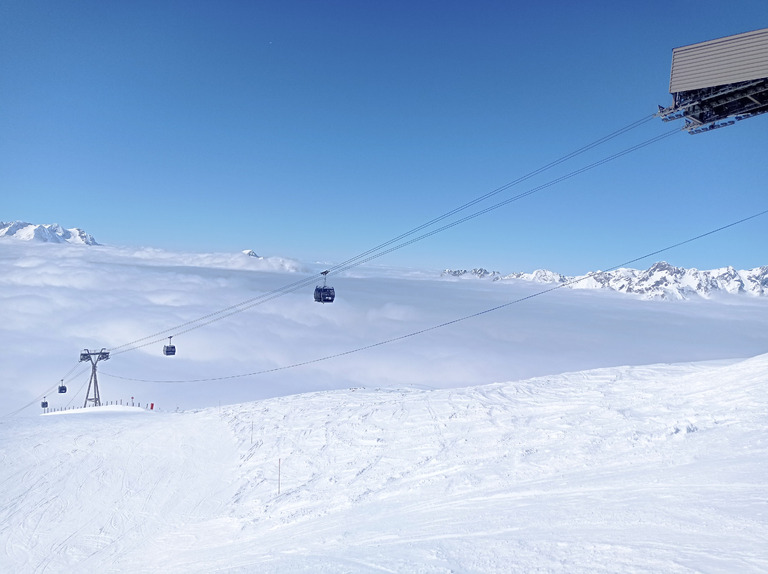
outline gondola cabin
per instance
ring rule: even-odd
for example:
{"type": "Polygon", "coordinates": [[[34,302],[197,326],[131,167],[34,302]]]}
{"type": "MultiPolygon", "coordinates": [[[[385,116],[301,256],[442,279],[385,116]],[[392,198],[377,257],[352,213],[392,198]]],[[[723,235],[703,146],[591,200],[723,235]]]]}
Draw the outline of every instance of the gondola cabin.
{"type": "Polygon", "coordinates": [[[314,301],[322,303],[332,303],[335,298],[335,291],[333,287],[323,286],[316,286],[314,293],[314,301]]]}
{"type": "Polygon", "coordinates": [[[64,384],[58,386],[58,392],[61,394],[63,394],[67,392],[67,388],[64,384]]]}
{"type": "Polygon", "coordinates": [[[314,301],[322,303],[332,303],[335,298],[335,292],[333,287],[330,287],[326,285],[327,277],[331,270],[326,270],[320,273],[324,276],[324,281],[322,286],[316,286],[314,293],[314,301]]]}
{"type": "Polygon", "coordinates": [[[171,344],[171,341],[172,337],[169,337],[169,343],[163,347],[163,354],[166,356],[174,356],[176,353],[176,349],[175,345],[171,344]]]}
{"type": "Polygon", "coordinates": [[[46,409],[48,408],[48,404],[47,400],[43,400],[41,403],[41,408],[46,409]]]}

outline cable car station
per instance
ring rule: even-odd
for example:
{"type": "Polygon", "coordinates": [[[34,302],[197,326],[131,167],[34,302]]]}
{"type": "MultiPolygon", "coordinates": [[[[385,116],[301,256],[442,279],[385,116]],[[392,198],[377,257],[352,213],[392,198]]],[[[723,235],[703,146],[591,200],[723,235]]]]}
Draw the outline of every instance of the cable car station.
{"type": "Polygon", "coordinates": [[[669,90],[673,98],[673,104],[666,108],[659,106],[658,116],[664,121],[685,119],[685,129],[692,135],[732,125],[736,122],[768,112],[768,28],[766,28],[673,49],[673,55],[669,90]]]}

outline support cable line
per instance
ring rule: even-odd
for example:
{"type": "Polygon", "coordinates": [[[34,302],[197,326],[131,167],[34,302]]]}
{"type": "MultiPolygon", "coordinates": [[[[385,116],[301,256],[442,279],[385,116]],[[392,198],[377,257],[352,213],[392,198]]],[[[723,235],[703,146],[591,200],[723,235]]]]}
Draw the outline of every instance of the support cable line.
{"type": "MultiPolygon", "coordinates": [[[[64,379],[68,379],[69,376],[80,366],[80,362],[77,362],[62,378],[62,382],[64,379]]],[[[72,378],[75,378],[79,375],[76,375],[72,378]]]]}
{"type": "MultiPolygon", "coordinates": [[[[650,114],[551,162],[515,180],[495,189],[377,246],[330,268],[328,273],[333,275],[396,250],[390,249],[378,256],[364,259],[376,252],[439,222],[480,202],[540,174],[654,119],[657,114],[650,114]]],[[[119,354],[147,346],[153,345],[166,338],[170,332],[177,336],[244,311],[278,297],[312,285],[317,277],[312,276],[251,299],[236,304],[187,322],[155,333],[111,349],[112,354],[119,354]]],[[[413,240],[401,247],[411,244],[413,240]]]]}
{"type": "Polygon", "coordinates": [[[12,417],[19,413],[28,408],[42,399],[46,396],[55,392],[58,386],[58,382],[57,384],[48,389],[46,392],[42,393],[37,397],[25,405],[12,412],[3,415],[4,418],[8,417],[12,417]]]}
{"type": "MultiPolygon", "coordinates": [[[[408,237],[457,213],[557,165],[652,119],[651,115],[567,155],[504,186],[498,188],[449,212],[343,262],[331,267],[321,275],[334,275],[366,263],[471,220],[560,183],[671,136],[682,131],[681,128],[675,128],[599,160],[562,176],[425,233],[397,244],[397,242],[408,237]]],[[[113,355],[120,354],[155,344],[167,338],[169,333],[176,336],[201,328],[277,298],[312,285],[317,280],[318,274],[303,279],[258,296],[173,327],[110,349],[113,355]]]]}
{"type": "Polygon", "coordinates": [[[680,130],[676,128],[672,130],[631,147],[555,179],[490,206],[421,235],[383,251],[374,254],[366,258],[337,269],[332,273],[339,273],[400,249],[436,234],[486,214],[497,209],[560,183],[597,167],[680,132],[680,130]]]}
{"type": "MultiPolygon", "coordinates": [[[[83,391],[88,383],[90,382],[90,378],[85,380],[80,387],[76,393],[75,392],[70,400],[66,405],[65,408],[69,408],[83,391]]],[[[89,368],[84,368],[78,375],[78,376],[82,375],[88,372],[89,368]]]]}
{"type": "MultiPolygon", "coordinates": [[[[12,412],[2,415],[3,418],[14,416],[29,407],[38,402],[46,396],[53,394],[58,388],[60,383],[58,383],[41,394],[29,403],[12,412]]],[[[68,384],[79,377],[87,371],[83,370],[74,375],[70,376],[72,372],[76,370],[80,365],[78,362],[61,380],[62,383],[68,384]]],[[[71,398],[67,406],[72,403],[74,397],[71,398]]]]}
{"type": "Polygon", "coordinates": [[[642,255],[600,271],[592,272],[582,277],[573,279],[550,288],[483,310],[432,326],[405,334],[353,349],[288,365],[243,374],[206,378],[183,380],[161,380],[141,379],[122,376],[104,372],[102,374],[118,379],[137,382],[169,384],[183,384],[227,380],[267,374],[309,365],[349,355],[407,339],[488,314],[576,284],[594,276],[599,273],[613,271],[712,235],[768,214],[767,209],[695,236],[642,255]]]}
{"type": "Polygon", "coordinates": [[[251,308],[281,295],[293,292],[313,284],[316,280],[316,276],[314,275],[309,278],[302,279],[274,290],[197,318],[186,322],[110,349],[111,355],[117,355],[153,344],[168,338],[167,333],[173,332],[173,336],[177,336],[251,308]]]}
{"type": "Polygon", "coordinates": [[[351,267],[353,263],[366,257],[416,233],[450,217],[483,201],[530,179],[579,155],[654,119],[657,114],[651,114],[578,149],[489,192],[474,199],[439,216],[400,235],[330,268],[329,271],[334,274],[351,267]]]}
{"type": "MultiPolygon", "coordinates": [[[[334,275],[371,261],[468,221],[513,202],[533,194],[672,135],[683,130],[676,129],[633,146],[503,201],[449,223],[406,241],[403,240],[481,202],[617,137],[652,120],[656,114],[650,114],[551,162],[515,180],[495,189],[360,254],[330,268],[323,273],[324,279],[329,275],[334,275]]],[[[317,281],[317,276],[313,275],[258,296],[224,308],[111,349],[106,353],[119,354],[156,344],[167,338],[190,332],[285,295],[310,286],[317,281]]],[[[31,403],[11,414],[15,414],[29,407],[31,403]]],[[[76,365],[68,374],[75,370],[76,365]]],[[[68,375],[62,378],[62,383],[68,375]]],[[[99,402],[95,396],[94,401],[99,402]]]]}

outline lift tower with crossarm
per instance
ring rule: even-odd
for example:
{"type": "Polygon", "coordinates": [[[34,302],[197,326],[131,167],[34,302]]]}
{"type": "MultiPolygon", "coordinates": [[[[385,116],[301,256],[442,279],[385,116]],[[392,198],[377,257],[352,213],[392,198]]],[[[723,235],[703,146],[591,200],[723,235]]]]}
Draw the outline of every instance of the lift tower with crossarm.
{"type": "Polygon", "coordinates": [[[106,360],[110,359],[109,352],[103,348],[99,351],[90,351],[86,348],[80,354],[80,362],[90,361],[92,366],[91,375],[87,392],[83,407],[87,407],[89,402],[93,402],[93,406],[101,406],[97,375],[97,363],[102,360],[106,360]],[[93,395],[91,398],[91,391],[93,388],[93,395]]]}

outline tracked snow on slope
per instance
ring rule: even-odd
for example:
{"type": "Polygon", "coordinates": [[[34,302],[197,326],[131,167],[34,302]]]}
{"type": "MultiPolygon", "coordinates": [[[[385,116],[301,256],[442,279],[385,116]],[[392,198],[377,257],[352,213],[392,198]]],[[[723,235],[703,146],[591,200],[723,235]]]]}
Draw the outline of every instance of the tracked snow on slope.
{"type": "Polygon", "coordinates": [[[11,572],[474,572],[680,572],[743,573],[768,571],[768,443],[765,439],[768,405],[768,354],[747,360],[602,369],[468,388],[425,391],[361,388],[304,394],[191,412],[33,417],[0,422],[0,570],[11,572]]]}

